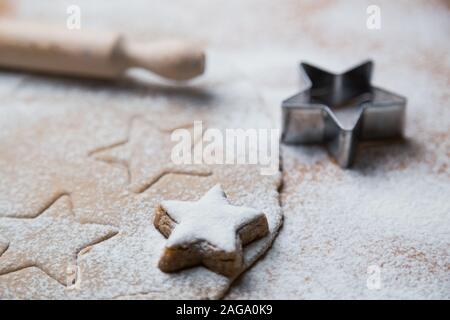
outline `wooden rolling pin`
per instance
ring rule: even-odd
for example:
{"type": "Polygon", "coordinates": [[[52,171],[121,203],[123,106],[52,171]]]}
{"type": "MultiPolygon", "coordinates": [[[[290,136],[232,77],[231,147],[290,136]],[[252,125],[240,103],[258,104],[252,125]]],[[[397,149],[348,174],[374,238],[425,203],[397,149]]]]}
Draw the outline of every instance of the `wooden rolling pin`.
{"type": "Polygon", "coordinates": [[[187,80],[203,74],[205,66],[205,57],[204,52],[193,44],[172,40],[143,43],[131,41],[116,33],[108,33],[89,30],[69,30],[64,27],[47,26],[38,24],[18,22],[7,20],[0,20],[0,67],[51,73],[69,75],[113,79],[119,77],[129,68],[138,67],[147,69],[163,77],[174,80],[187,80]]]}

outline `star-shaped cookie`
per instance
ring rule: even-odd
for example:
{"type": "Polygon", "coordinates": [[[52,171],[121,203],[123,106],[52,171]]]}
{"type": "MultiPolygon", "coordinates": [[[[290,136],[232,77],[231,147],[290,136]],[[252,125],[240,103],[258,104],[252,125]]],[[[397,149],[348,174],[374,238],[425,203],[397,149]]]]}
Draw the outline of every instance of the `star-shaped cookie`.
{"type": "Polygon", "coordinates": [[[287,99],[282,103],[283,123],[282,142],[289,144],[325,143],[329,151],[335,158],[341,167],[348,167],[352,165],[357,142],[370,140],[402,137],[406,99],[389,91],[372,86],[370,82],[373,66],[372,61],[367,61],[341,74],[334,74],[306,63],[301,63],[301,70],[306,86],[301,92],[287,99]]]}
{"type": "Polygon", "coordinates": [[[268,224],[265,214],[252,208],[235,206],[229,203],[225,194],[220,185],[216,185],[197,201],[163,201],[157,206],[154,221],[155,227],[168,239],[163,254],[160,259],[158,267],[165,272],[171,272],[201,264],[214,271],[229,277],[236,275],[241,270],[243,263],[243,246],[268,234],[268,224]]]}
{"type": "MultiPolygon", "coordinates": [[[[132,192],[140,193],[146,190],[163,176],[169,173],[189,174],[194,175],[205,176],[210,175],[210,171],[204,167],[199,165],[177,165],[171,161],[171,154],[174,143],[171,139],[171,130],[164,131],[145,120],[140,118],[135,118],[131,123],[128,139],[108,147],[101,148],[91,153],[97,159],[113,164],[119,164],[127,168],[130,183],[129,188],[132,192]]],[[[197,139],[193,137],[193,143],[197,139]]]]}
{"type": "Polygon", "coordinates": [[[81,224],[75,218],[72,212],[70,197],[66,195],[59,198],[46,210],[36,218],[0,218],[0,233],[8,242],[8,246],[0,257],[0,275],[9,273],[33,266],[37,267],[62,284],[66,286],[66,273],[68,269],[77,266],[77,255],[83,249],[108,239],[118,233],[113,227],[95,224],[81,224]]]}

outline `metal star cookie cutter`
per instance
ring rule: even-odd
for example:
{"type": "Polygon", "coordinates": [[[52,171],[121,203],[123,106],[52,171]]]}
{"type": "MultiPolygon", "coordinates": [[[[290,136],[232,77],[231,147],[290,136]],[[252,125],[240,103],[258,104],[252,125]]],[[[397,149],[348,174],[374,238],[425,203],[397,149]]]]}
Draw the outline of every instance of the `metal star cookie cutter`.
{"type": "Polygon", "coordinates": [[[282,102],[282,142],[288,144],[302,144],[325,143],[329,151],[341,167],[346,168],[350,167],[353,163],[357,142],[363,141],[401,137],[403,132],[406,103],[406,98],[377,87],[372,86],[370,82],[373,66],[373,61],[366,61],[342,74],[334,74],[304,62],[300,64],[301,75],[307,86],[300,92],[282,102]]]}

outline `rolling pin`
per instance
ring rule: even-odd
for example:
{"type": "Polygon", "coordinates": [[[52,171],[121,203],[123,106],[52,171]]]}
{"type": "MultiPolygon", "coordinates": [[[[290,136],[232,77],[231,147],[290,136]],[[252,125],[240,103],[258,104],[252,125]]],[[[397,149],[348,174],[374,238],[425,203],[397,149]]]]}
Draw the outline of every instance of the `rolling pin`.
{"type": "Polygon", "coordinates": [[[70,30],[65,27],[46,26],[41,24],[27,23],[8,20],[0,20],[0,67],[56,74],[112,79],[122,76],[127,69],[137,67],[146,69],[163,77],[173,80],[187,80],[203,74],[205,66],[205,57],[204,52],[193,44],[174,40],[163,40],[145,43],[137,42],[129,40],[117,33],[88,30],[70,30]]]}

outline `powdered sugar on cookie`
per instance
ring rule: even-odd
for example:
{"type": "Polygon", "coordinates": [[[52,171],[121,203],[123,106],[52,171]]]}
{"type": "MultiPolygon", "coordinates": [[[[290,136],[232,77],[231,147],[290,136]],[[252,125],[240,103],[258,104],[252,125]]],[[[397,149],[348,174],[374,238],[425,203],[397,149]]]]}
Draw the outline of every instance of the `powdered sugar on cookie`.
{"type": "Polygon", "coordinates": [[[217,184],[205,194],[202,198],[197,201],[164,201],[160,204],[167,212],[170,217],[175,220],[178,224],[170,236],[167,242],[167,247],[172,247],[194,242],[199,241],[206,241],[220,249],[229,252],[236,250],[237,232],[240,228],[263,215],[260,211],[247,207],[241,207],[230,205],[220,185],[217,184]]]}

